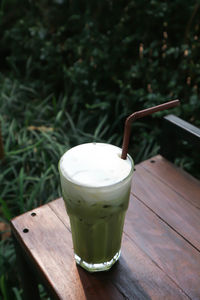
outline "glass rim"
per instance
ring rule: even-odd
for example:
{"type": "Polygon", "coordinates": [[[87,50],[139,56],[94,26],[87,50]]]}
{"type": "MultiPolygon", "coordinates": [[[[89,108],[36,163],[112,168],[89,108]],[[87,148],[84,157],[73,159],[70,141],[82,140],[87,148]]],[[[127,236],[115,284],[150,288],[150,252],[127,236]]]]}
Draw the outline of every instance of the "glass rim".
{"type": "MultiPolygon", "coordinates": [[[[129,179],[132,175],[134,170],[134,162],[132,158],[128,153],[127,155],[127,159],[128,157],[131,163],[131,169],[128,175],[123,179],[113,184],[100,186],[90,186],[86,184],[80,184],[73,181],[70,177],[66,177],[61,170],[60,165],[60,164],[62,157],[60,159],[58,164],[58,168],[59,172],[63,177],[66,180],[71,183],[75,186],[83,188],[86,188],[90,190],[94,190],[109,189],[123,183],[129,179]]],[[[117,147],[120,149],[122,148],[117,147]]],[[[66,153],[68,150],[65,152],[66,153]]]]}

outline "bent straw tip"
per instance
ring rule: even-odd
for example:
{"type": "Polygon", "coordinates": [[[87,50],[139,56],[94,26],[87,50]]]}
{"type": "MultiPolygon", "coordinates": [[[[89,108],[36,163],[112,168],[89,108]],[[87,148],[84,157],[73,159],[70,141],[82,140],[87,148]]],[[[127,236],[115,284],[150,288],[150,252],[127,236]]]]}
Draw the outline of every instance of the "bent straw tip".
{"type": "Polygon", "coordinates": [[[169,104],[171,102],[173,105],[173,102],[175,106],[180,105],[180,100],[178,99],[177,99],[170,101],[169,104]]]}
{"type": "Polygon", "coordinates": [[[140,111],[138,111],[128,116],[125,122],[125,127],[123,141],[122,149],[122,153],[121,158],[125,160],[127,156],[128,150],[129,141],[130,133],[130,128],[131,122],[135,120],[136,119],[141,118],[143,117],[159,111],[168,109],[173,108],[181,104],[179,99],[174,99],[176,100],[169,101],[165,103],[140,111]]]}

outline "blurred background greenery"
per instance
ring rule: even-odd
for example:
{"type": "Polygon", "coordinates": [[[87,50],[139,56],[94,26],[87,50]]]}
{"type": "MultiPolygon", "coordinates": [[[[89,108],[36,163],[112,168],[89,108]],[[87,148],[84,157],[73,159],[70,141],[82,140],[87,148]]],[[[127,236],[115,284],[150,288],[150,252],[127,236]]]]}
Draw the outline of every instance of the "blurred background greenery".
{"type": "MultiPolygon", "coordinates": [[[[133,112],[177,98],[181,99],[181,106],[169,111],[200,127],[200,107],[199,94],[200,72],[200,2],[179,0],[170,1],[144,0],[114,1],[110,0],[94,1],[41,0],[37,1],[29,0],[2,0],[0,4],[0,121],[5,151],[5,161],[0,163],[1,192],[0,199],[0,226],[1,231],[0,252],[0,297],[5,300],[21,299],[21,290],[15,262],[15,254],[8,226],[10,218],[51,200],[61,195],[57,166],[59,158],[68,148],[81,143],[94,141],[110,143],[121,146],[125,117],[133,112]]],[[[159,149],[159,136],[161,132],[161,119],[167,112],[161,112],[133,124],[130,152],[136,163],[158,153],[159,149]]],[[[200,179],[199,159],[189,148],[185,153],[177,158],[176,163],[200,179]]],[[[41,290],[44,300],[46,294],[41,290]]]]}

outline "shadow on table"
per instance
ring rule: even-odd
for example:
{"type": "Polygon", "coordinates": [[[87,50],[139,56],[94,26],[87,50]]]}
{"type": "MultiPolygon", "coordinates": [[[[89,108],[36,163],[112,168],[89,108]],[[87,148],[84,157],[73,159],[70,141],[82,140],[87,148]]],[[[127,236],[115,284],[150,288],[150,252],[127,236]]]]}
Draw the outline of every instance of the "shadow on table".
{"type": "Polygon", "coordinates": [[[81,283],[84,290],[85,296],[87,300],[104,299],[114,300],[123,299],[131,299],[150,300],[151,298],[144,290],[139,283],[134,274],[132,270],[130,270],[125,260],[121,257],[119,261],[108,271],[102,272],[90,273],[86,271],[79,266],[77,268],[81,283]]]}

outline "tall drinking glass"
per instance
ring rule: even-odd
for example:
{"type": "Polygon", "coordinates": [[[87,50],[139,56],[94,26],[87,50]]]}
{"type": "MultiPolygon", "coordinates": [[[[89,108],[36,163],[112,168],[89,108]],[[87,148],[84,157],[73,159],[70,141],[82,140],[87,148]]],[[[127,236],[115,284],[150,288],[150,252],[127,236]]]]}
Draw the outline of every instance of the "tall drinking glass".
{"type": "Polygon", "coordinates": [[[126,160],[121,160],[121,149],[113,145],[100,143],[90,143],[77,146],[67,151],[61,158],[59,164],[59,168],[61,183],[63,197],[70,220],[75,258],[76,262],[85,269],[91,272],[108,270],[118,259],[120,255],[122,233],[124,224],[125,213],[128,207],[132,177],[134,166],[133,161],[128,154],[126,160]]]}

